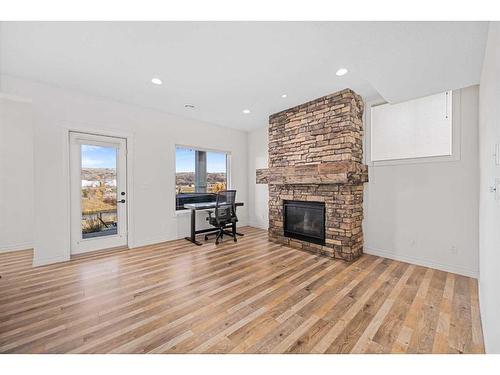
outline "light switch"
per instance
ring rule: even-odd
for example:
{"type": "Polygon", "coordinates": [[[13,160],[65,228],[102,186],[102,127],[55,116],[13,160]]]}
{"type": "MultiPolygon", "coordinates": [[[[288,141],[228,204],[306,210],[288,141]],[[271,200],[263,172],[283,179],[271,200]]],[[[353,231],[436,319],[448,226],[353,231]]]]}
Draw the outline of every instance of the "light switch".
{"type": "Polygon", "coordinates": [[[500,144],[498,143],[496,143],[495,146],[495,155],[494,153],[495,159],[495,165],[498,166],[500,165],[500,144]]]}

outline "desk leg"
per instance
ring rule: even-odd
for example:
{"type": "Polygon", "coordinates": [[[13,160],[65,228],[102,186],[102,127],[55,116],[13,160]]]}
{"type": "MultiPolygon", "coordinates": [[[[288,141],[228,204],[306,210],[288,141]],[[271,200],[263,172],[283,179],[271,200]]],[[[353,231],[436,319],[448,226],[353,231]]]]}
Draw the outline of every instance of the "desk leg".
{"type": "Polygon", "coordinates": [[[244,236],[244,234],[242,233],[237,232],[237,230],[236,223],[233,223],[234,227],[234,231],[236,234],[236,235],[240,236],[244,236]]]}
{"type": "Polygon", "coordinates": [[[195,209],[191,209],[191,230],[190,237],[185,237],[185,239],[199,246],[203,245],[200,242],[196,241],[196,211],[195,209]]]}
{"type": "Polygon", "coordinates": [[[237,232],[237,230],[236,223],[233,223],[234,227],[234,232],[235,230],[236,235],[240,236],[244,236],[244,234],[242,233],[237,232]]]}

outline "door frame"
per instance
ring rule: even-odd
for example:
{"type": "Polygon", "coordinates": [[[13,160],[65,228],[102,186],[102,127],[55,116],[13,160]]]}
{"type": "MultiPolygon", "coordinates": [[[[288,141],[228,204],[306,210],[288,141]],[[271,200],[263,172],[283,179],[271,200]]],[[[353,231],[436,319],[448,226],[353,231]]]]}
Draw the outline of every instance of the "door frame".
{"type": "Polygon", "coordinates": [[[126,139],[126,170],[127,174],[126,179],[127,203],[127,245],[129,249],[135,247],[134,218],[134,183],[133,167],[134,147],[134,134],[114,129],[107,129],[99,128],[94,124],[72,122],[62,124],[63,134],[63,140],[65,145],[63,154],[64,166],[64,174],[66,182],[66,192],[67,212],[66,229],[67,259],[71,259],[71,172],[70,150],[71,146],[70,139],[70,132],[74,132],[83,133],[91,135],[113,137],[122,138],[126,139]]]}
{"type": "Polygon", "coordinates": [[[71,254],[73,255],[101,250],[128,245],[128,238],[127,207],[128,203],[127,196],[120,196],[121,192],[126,195],[127,187],[126,175],[127,157],[127,144],[125,138],[104,136],[78,132],[70,132],[70,153],[71,223],[70,234],[71,240],[71,254]],[[108,148],[115,150],[116,158],[116,190],[114,198],[117,202],[122,199],[124,204],[116,204],[117,222],[117,232],[103,236],[92,236],[85,238],[82,232],[82,187],[81,183],[82,157],[82,145],[91,145],[108,148]]]}

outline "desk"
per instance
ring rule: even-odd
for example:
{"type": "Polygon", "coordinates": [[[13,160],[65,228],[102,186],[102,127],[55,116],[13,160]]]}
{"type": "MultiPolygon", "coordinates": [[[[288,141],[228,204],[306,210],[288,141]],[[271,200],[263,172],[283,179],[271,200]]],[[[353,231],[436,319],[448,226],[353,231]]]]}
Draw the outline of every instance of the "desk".
{"type": "MultiPolygon", "coordinates": [[[[185,239],[199,246],[203,244],[195,240],[197,234],[213,232],[218,230],[215,228],[211,228],[200,230],[196,230],[196,211],[201,210],[214,209],[217,202],[201,202],[199,203],[193,203],[185,204],[184,207],[191,210],[191,226],[190,237],[185,237],[185,239]]],[[[236,202],[234,206],[238,207],[245,205],[241,202],[236,202]]],[[[237,233],[237,235],[244,236],[240,233],[237,233]]],[[[231,228],[231,225],[228,225],[227,228],[231,228]]]]}

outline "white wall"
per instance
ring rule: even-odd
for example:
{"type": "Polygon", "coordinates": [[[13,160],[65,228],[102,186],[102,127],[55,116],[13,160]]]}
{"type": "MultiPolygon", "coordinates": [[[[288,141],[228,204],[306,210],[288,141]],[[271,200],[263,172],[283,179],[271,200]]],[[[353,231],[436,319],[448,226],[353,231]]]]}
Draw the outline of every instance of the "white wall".
{"type": "Polygon", "coordinates": [[[454,92],[453,109],[453,122],[459,121],[461,131],[459,160],[438,161],[369,166],[369,183],[365,185],[364,208],[365,219],[363,225],[365,240],[364,252],[470,276],[477,277],[478,271],[478,86],[473,86],[454,92]]]}
{"type": "MultiPolygon", "coordinates": [[[[365,242],[365,252],[476,277],[478,273],[478,193],[478,86],[459,90],[461,106],[455,109],[454,113],[459,117],[461,124],[461,159],[453,161],[369,167],[369,183],[365,185],[365,219],[363,223],[365,242]]],[[[255,195],[255,212],[250,211],[250,222],[256,225],[267,227],[267,223],[261,219],[263,213],[267,213],[268,207],[266,185],[255,185],[255,168],[250,160],[249,165],[249,195],[255,195]]],[[[251,133],[249,137],[249,148],[252,160],[267,160],[267,128],[262,128],[251,133]]]]}
{"type": "MultiPolygon", "coordinates": [[[[67,134],[68,127],[82,130],[126,133],[133,135],[133,156],[132,165],[134,182],[128,196],[132,199],[133,225],[129,230],[133,237],[132,247],[184,237],[189,233],[189,216],[185,213],[175,215],[175,144],[180,144],[231,151],[232,177],[232,187],[238,190],[237,200],[247,202],[247,133],[183,118],[158,111],[108,100],[5,75],[2,79],[3,91],[32,99],[34,118],[34,246],[35,250],[34,265],[68,260],[70,246],[69,239],[68,165],[67,134]]],[[[247,206],[238,210],[241,225],[246,223],[247,206]]],[[[200,224],[205,221],[200,217],[200,224]]]]}
{"type": "Polygon", "coordinates": [[[500,22],[491,22],[480,85],[480,104],[479,108],[480,124],[479,132],[480,146],[480,208],[479,212],[480,240],[480,277],[479,282],[480,308],[487,353],[500,353],[500,216],[500,202],[495,200],[495,194],[489,192],[489,187],[495,184],[495,178],[500,178],[500,166],[495,165],[495,160],[493,155],[495,151],[495,143],[500,143],[500,22]]]}
{"type": "Polygon", "coordinates": [[[268,126],[248,132],[248,189],[249,211],[249,224],[255,227],[264,229],[268,229],[269,218],[268,205],[269,194],[268,193],[268,186],[264,184],[256,184],[256,169],[268,168],[268,126]]]}
{"type": "Polygon", "coordinates": [[[31,102],[18,98],[13,98],[6,95],[0,94],[0,252],[5,251],[27,249],[32,247],[33,241],[33,129],[31,107],[31,102]]]}

